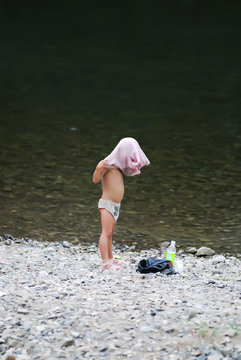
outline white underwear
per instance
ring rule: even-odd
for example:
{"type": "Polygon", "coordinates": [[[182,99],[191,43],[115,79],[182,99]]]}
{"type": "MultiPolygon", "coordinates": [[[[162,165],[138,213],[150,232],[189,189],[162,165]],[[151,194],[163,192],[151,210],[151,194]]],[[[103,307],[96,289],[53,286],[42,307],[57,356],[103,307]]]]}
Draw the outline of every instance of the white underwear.
{"type": "Polygon", "coordinates": [[[109,200],[106,200],[100,199],[98,203],[98,209],[103,208],[107,210],[113,217],[116,222],[119,216],[120,204],[121,203],[116,203],[109,200]]]}

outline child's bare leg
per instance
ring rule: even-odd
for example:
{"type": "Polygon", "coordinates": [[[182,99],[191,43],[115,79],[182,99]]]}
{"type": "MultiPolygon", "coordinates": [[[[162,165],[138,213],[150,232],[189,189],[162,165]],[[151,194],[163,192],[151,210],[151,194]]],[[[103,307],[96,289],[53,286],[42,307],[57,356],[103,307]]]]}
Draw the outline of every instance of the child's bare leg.
{"type": "MultiPolygon", "coordinates": [[[[112,242],[111,245],[108,249],[108,253],[109,257],[110,260],[113,264],[121,266],[122,265],[126,265],[126,262],[122,260],[120,260],[113,258],[112,251],[112,242]]],[[[116,222],[114,220],[112,234],[114,233],[115,227],[116,226],[116,222]]]]}
{"type": "Polygon", "coordinates": [[[111,237],[111,242],[108,243],[108,256],[109,260],[113,260],[112,247],[112,238],[116,224],[115,220],[113,223],[111,237]]]}
{"type": "MultiPolygon", "coordinates": [[[[107,210],[103,209],[99,209],[101,216],[102,232],[99,241],[99,245],[100,253],[101,255],[104,268],[109,269],[113,267],[113,263],[109,261],[113,258],[112,253],[112,236],[115,223],[113,217],[107,210]]],[[[119,270],[119,267],[115,269],[119,270]]]]}

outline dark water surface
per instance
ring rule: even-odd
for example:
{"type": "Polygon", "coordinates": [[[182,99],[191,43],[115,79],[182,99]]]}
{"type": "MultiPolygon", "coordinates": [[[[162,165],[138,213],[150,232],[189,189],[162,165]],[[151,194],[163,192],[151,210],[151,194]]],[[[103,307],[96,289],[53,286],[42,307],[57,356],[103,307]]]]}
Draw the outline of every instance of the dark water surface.
{"type": "Polygon", "coordinates": [[[182,0],[171,3],[154,1],[123,2],[117,6],[109,2],[90,1],[88,6],[77,2],[38,1],[33,5],[26,1],[4,3],[1,10],[1,46],[0,143],[1,149],[0,170],[0,235],[5,233],[44,240],[66,240],[85,243],[97,242],[100,231],[100,220],[96,206],[101,193],[101,186],[92,184],[92,173],[98,161],[107,155],[122,137],[131,136],[137,139],[152,163],[149,167],[144,168],[140,176],[125,179],[125,194],[115,237],[116,244],[134,246],[138,249],[159,246],[161,241],[175,239],[180,247],[205,245],[221,252],[240,253],[241,233],[241,116],[240,107],[241,52],[240,3],[235,1],[213,2],[208,5],[182,0]]]}

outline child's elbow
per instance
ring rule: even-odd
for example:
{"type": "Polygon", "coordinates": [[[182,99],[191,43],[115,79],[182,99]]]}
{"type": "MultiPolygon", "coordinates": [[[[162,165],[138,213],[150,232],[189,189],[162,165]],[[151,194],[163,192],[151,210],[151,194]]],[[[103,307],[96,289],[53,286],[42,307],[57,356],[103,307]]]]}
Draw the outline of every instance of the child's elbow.
{"type": "Polygon", "coordinates": [[[97,184],[100,180],[95,176],[93,176],[93,180],[92,178],[94,184],[97,184]]]}

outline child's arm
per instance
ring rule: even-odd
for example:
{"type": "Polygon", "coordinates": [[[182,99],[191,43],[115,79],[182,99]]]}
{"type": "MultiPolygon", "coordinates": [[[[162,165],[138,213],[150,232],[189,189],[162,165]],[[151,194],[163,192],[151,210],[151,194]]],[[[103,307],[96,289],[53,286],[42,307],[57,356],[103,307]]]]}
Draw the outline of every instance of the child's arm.
{"type": "Polygon", "coordinates": [[[96,167],[96,168],[93,174],[93,182],[96,184],[100,181],[107,170],[107,164],[106,160],[101,160],[96,167]]]}

